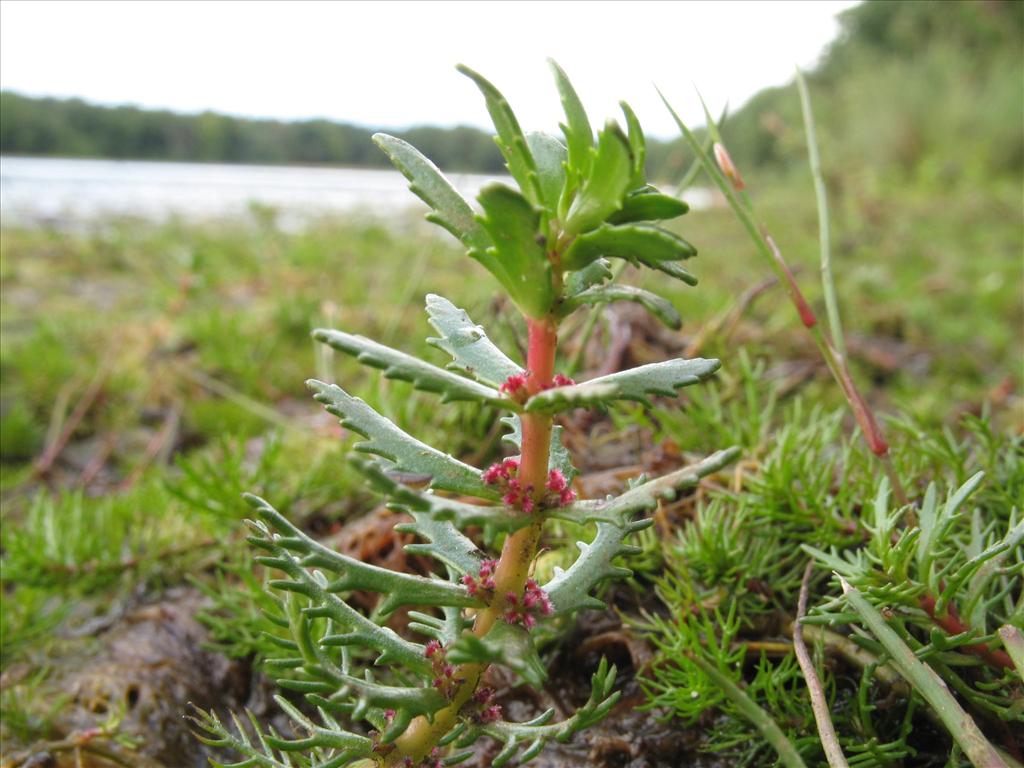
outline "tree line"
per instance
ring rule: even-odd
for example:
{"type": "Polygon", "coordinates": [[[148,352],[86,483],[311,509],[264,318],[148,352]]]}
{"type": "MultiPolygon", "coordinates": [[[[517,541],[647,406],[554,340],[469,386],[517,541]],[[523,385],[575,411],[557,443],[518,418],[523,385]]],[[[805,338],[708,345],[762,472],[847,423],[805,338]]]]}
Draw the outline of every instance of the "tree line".
{"type": "MultiPolygon", "coordinates": [[[[834,167],[941,184],[1019,174],[1024,163],[1022,55],[1024,48],[1024,3],[1005,0],[912,3],[871,0],[842,13],[840,35],[808,76],[824,155],[834,167]]],[[[0,93],[0,151],[4,154],[267,164],[303,164],[391,167],[370,140],[374,128],[319,119],[293,122],[240,118],[215,113],[185,114],[127,106],[101,107],[76,99],[34,98],[7,91],[0,93]]],[[[727,119],[723,132],[735,161],[747,170],[805,171],[806,153],[798,98],[793,86],[763,90],[727,119]]],[[[391,132],[411,142],[443,168],[454,171],[503,172],[502,160],[489,133],[466,125],[449,128],[422,126],[391,132]]],[[[681,140],[648,141],[648,176],[663,181],[679,180],[690,162],[681,140]]]]}

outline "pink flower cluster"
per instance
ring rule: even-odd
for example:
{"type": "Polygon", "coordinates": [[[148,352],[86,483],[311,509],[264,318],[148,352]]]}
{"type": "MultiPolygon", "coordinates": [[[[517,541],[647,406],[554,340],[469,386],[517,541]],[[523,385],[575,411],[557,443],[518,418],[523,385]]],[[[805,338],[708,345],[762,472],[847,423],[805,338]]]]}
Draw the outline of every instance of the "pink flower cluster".
{"type": "Polygon", "coordinates": [[[510,624],[521,624],[527,629],[532,629],[536,624],[536,614],[549,615],[553,612],[553,606],[547,594],[537,583],[534,579],[527,579],[521,602],[518,596],[511,592],[506,595],[506,600],[509,606],[504,615],[504,620],[510,624]]]}
{"type": "MultiPolygon", "coordinates": [[[[524,373],[511,375],[500,385],[499,392],[507,396],[522,403],[528,395],[527,386],[528,388],[529,371],[524,373]]],[[[557,387],[573,385],[576,381],[560,373],[554,375],[550,382],[539,386],[541,391],[557,387]]]]}
{"type": "Polygon", "coordinates": [[[523,486],[517,476],[519,469],[519,460],[514,458],[508,458],[492,465],[482,473],[482,479],[485,484],[502,486],[505,491],[502,500],[507,506],[516,507],[529,514],[534,511],[533,486],[529,485],[523,486]]]}
{"type": "Polygon", "coordinates": [[[567,480],[560,470],[556,469],[550,469],[546,485],[546,489],[553,494],[558,494],[557,503],[549,506],[566,506],[576,500],[576,493],[570,488],[567,480]]]}
{"type": "Polygon", "coordinates": [[[462,576],[461,581],[466,587],[470,596],[477,596],[482,592],[489,592],[494,590],[495,586],[494,574],[497,564],[496,560],[491,559],[482,561],[480,567],[478,575],[475,577],[470,574],[466,574],[462,576]]]}
{"type": "Polygon", "coordinates": [[[568,377],[561,374],[555,374],[550,384],[541,387],[545,390],[558,387],[574,385],[575,381],[568,377]]]}
{"type": "Polygon", "coordinates": [[[519,399],[524,397],[526,392],[528,373],[510,375],[499,388],[499,392],[507,395],[514,399],[519,399]]]}
{"type": "Polygon", "coordinates": [[[494,689],[488,687],[484,687],[477,690],[473,696],[473,702],[479,707],[479,712],[475,715],[475,719],[482,723],[491,723],[496,721],[502,717],[502,709],[500,705],[494,703],[494,697],[495,693],[494,689]]]}
{"type": "Polygon", "coordinates": [[[431,640],[426,644],[424,655],[431,660],[434,677],[432,686],[444,695],[447,700],[453,698],[461,679],[455,678],[455,667],[447,662],[446,653],[442,645],[436,640],[431,640]]]}
{"type": "MultiPolygon", "coordinates": [[[[537,508],[533,492],[533,486],[528,484],[524,486],[518,477],[519,465],[518,459],[509,458],[492,465],[482,473],[482,479],[485,484],[501,486],[505,492],[502,497],[502,502],[511,507],[518,508],[529,515],[537,508]]],[[[570,488],[567,480],[560,470],[551,469],[545,487],[547,492],[541,501],[542,508],[549,508],[565,506],[576,500],[576,493],[570,488]]]]}

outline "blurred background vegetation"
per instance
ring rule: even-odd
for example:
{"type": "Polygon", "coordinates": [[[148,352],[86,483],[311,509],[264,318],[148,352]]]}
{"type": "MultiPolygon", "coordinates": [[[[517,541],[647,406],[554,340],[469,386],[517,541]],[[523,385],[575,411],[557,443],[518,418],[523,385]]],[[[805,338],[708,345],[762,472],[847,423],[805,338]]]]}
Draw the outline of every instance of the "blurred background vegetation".
{"type": "MultiPolygon", "coordinates": [[[[309,328],[329,324],[429,357],[421,297],[428,291],[445,294],[480,318],[496,314],[492,335],[514,350],[523,341],[482,272],[470,267],[454,245],[408,215],[385,223],[345,215],[315,218],[299,230],[281,226],[279,211],[255,205],[246,216],[222,221],[108,219],[80,227],[7,225],[0,230],[0,374],[0,490],[2,501],[2,736],[7,746],[51,739],[119,715],[127,751],[137,735],[150,739],[146,754],[168,766],[198,764],[193,741],[151,738],[181,728],[180,711],[167,703],[144,639],[118,668],[96,637],[196,575],[236,616],[215,635],[224,654],[252,662],[265,646],[254,611],[260,602],[240,528],[242,491],[260,492],[309,529],[328,536],[373,504],[344,463],[338,427],[311,402],[301,382],[310,375],[337,380],[426,442],[439,442],[469,461],[483,462],[500,450],[499,436],[474,408],[435,410],[427,397],[314,351],[309,328]],[[248,598],[228,598],[225,583],[249,578],[248,598]]],[[[1022,380],[1024,373],[1024,2],[983,0],[976,2],[866,2],[843,13],[841,34],[808,77],[832,207],[835,269],[855,371],[889,425],[895,460],[914,496],[932,479],[961,482],[980,466],[990,469],[999,505],[1024,504],[1022,380]]],[[[817,493],[834,494],[853,525],[876,480],[872,463],[837,425],[850,423],[819,359],[731,213],[715,205],[682,218],[677,229],[699,247],[699,288],[657,286],[681,309],[684,331],[670,337],[627,312],[607,317],[581,358],[583,375],[603,363],[625,336],[629,362],[641,364],[685,351],[726,360],[720,383],[681,412],[672,404],[602,420],[581,438],[594,472],[742,444],[755,491],[773,490],[771,505],[745,493],[720,502],[761,512],[785,496],[786,510],[819,508],[817,493]],[[819,476],[825,462],[844,464],[842,484],[822,489],[819,476]]],[[[12,154],[256,163],[387,165],[364,127],[317,121],[290,123],[103,107],[5,93],[0,98],[0,152],[12,154]]],[[[798,96],[793,85],[764,91],[727,117],[723,134],[752,194],[808,294],[819,304],[816,216],[798,96]]],[[[444,169],[499,172],[502,165],[489,135],[477,129],[420,127],[399,132],[444,169]]],[[[233,705],[252,704],[256,688],[195,670],[214,663],[179,647],[169,652],[153,639],[188,696],[207,706],[211,678],[233,705]]],[[[671,187],[693,160],[680,140],[650,142],[651,174],[671,187]]],[[[764,576],[777,590],[766,599],[745,580],[728,587],[767,610],[794,604],[798,576],[778,577],[767,557],[764,576]]],[[[758,517],[758,527],[815,543],[820,525],[787,511],[787,528],[758,517]]],[[[633,565],[646,592],[668,553],[653,539],[633,565]]],[[[756,765],[772,761],[746,730],[735,738],[756,765]]],[[[741,545],[727,577],[750,568],[741,545]]],[[[946,742],[919,728],[924,751],[946,742]]],[[[814,744],[813,726],[804,711],[800,737],[814,744]]],[[[757,66],[737,52],[735,66],[757,66]]]]}
{"type": "MultiPolygon", "coordinates": [[[[868,2],[842,13],[840,34],[809,77],[824,154],[832,166],[874,177],[945,185],[1017,177],[1024,162],[1024,137],[1021,130],[1020,54],[1024,39],[1024,4],[1010,0],[954,0],[950,2],[868,2]]],[[[100,107],[77,100],[34,98],[4,91],[1,96],[0,150],[3,154],[240,163],[303,164],[390,167],[384,157],[368,139],[377,128],[316,120],[288,122],[236,118],[209,112],[193,116],[131,107],[100,107]]],[[[802,173],[806,156],[797,97],[789,86],[761,91],[729,117],[724,133],[741,168],[802,173]]],[[[444,169],[490,173],[503,172],[502,160],[488,132],[470,127],[443,128],[420,126],[392,132],[418,147],[444,169]]],[[[666,180],[679,179],[688,163],[682,139],[649,142],[649,176],[666,180]]]]}

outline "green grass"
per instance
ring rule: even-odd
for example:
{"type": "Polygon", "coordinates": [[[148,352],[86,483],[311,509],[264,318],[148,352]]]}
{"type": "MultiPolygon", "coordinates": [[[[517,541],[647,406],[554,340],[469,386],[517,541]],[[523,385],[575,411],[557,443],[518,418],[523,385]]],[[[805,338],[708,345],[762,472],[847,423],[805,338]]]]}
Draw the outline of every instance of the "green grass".
{"type": "MultiPolygon", "coordinates": [[[[315,350],[308,331],[321,324],[339,327],[442,362],[425,342],[424,292],[442,293],[480,319],[494,315],[489,277],[443,236],[411,218],[390,229],[372,222],[321,219],[300,231],[284,230],[258,211],[250,219],[206,223],[109,221],[78,232],[5,228],[0,234],[2,373],[0,461],[3,502],[3,668],[44,669],[64,634],[142,584],[153,594],[193,573],[214,586],[247,571],[240,494],[247,489],[271,498],[283,512],[316,527],[367,511],[374,503],[347,468],[340,431],[309,397],[302,382],[311,376],[333,378],[414,434],[479,463],[499,449],[496,435],[476,408],[433,409],[431,397],[315,350]],[[31,467],[97,381],[98,392],[45,478],[31,467]]],[[[769,277],[740,226],[723,207],[680,219],[678,229],[701,250],[691,266],[702,286],[667,289],[685,320],[680,334],[633,345],[634,354],[663,356],[704,336],[699,355],[723,358],[718,384],[650,412],[631,407],[614,413],[606,428],[624,446],[640,433],[650,443],[696,454],[736,443],[746,451],[741,493],[716,496],[671,538],[645,537],[634,584],[649,590],[651,574],[666,564],[680,581],[661,586],[666,604],[714,604],[716,595],[733,594],[742,638],[763,637],[763,622],[792,609],[803,563],[797,543],[856,541],[860,511],[874,495],[877,470],[851,433],[841,399],[778,287],[768,289],[732,323],[720,324],[740,295],[769,277]],[[774,535],[749,541],[752,532],[768,529],[774,535]]],[[[886,416],[896,465],[917,498],[929,480],[959,483],[981,466],[992,473],[979,498],[993,510],[1021,504],[1020,454],[1022,349],[1020,200],[1018,189],[988,188],[943,196],[850,192],[834,200],[834,268],[856,374],[886,416]]],[[[816,220],[809,183],[779,186],[753,178],[760,209],[810,297],[819,304],[816,220]]],[[[770,668],[732,668],[787,726],[806,755],[813,754],[813,724],[785,693],[794,686],[791,662],[770,668]]],[[[258,579],[243,578],[241,597],[218,602],[217,639],[226,652],[241,655],[263,648],[252,616],[258,579]]],[[[3,696],[7,737],[38,738],[51,713],[20,686],[3,696]]],[[[507,349],[519,346],[523,333],[500,307],[487,328],[507,349]]],[[[735,720],[707,743],[744,751],[750,728],[735,720]]],[[[568,535],[545,559],[556,563],[572,543],[568,535]]],[[[899,725],[889,717],[879,726],[897,742],[899,725]]],[[[771,751],[750,747],[750,761],[768,760],[771,751]]]]}

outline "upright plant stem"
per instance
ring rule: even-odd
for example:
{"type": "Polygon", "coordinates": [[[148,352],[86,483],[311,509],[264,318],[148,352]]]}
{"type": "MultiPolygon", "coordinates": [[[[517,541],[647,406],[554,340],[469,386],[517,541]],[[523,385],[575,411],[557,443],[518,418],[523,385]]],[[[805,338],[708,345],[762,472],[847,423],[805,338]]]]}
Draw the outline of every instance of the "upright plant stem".
{"type": "Polygon", "coordinates": [[[827,192],[822,171],[816,133],[816,128],[806,81],[801,71],[797,68],[796,75],[805,129],[810,169],[813,177],[819,223],[819,244],[823,290],[832,342],[843,359],[847,359],[847,354],[832,269],[831,252],[830,219],[827,192]]]}
{"type": "MultiPolygon", "coordinates": [[[[845,357],[841,356],[831,341],[823,332],[812,309],[806,300],[770,234],[755,221],[749,197],[745,192],[738,192],[702,147],[692,132],[662,95],[663,102],[683,134],[692,151],[699,157],[705,171],[720,190],[746,230],[758,251],[768,262],[778,278],[788,289],[801,321],[812,337],[835,380],[839,385],[861,430],[863,437],[869,448],[879,459],[892,487],[894,495],[901,505],[910,503],[889,457],[889,447],[873,414],[853,381],[845,357]]],[[[717,128],[709,116],[707,129],[717,136],[717,128]]]]}
{"type": "MultiPolygon", "coordinates": [[[[507,536],[495,573],[494,597],[492,603],[477,614],[471,631],[478,637],[484,637],[505,611],[505,596],[510,593],[517,595],[522,593],[539,543],[544,521],[543,512],[537,511],[531,524],[507,536]]],[[[450,705],[434,714],[432,721],[422,716],[416,718],[395,742],[395,749],[387,759],[386,766],[400,767],[407,756],[417,761],[428,755],[443,735],[448,732],[458,719],[460,710],[472,696],[486,667],[482,664],[462,664],[455,670],[455,677],[462,681],[452,698],[450,705]]],[[[532,486],[536,499],[544,495],[547,478],[553,417],[539,414],[522,414],[523,428],[519,477],[524,486],[532,486]]],[[[557,324],[554,320],[529,318],[528,325],[527,391],[531,396],[549,385],[553,377],[557,345],[557,324]]]]}

